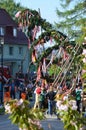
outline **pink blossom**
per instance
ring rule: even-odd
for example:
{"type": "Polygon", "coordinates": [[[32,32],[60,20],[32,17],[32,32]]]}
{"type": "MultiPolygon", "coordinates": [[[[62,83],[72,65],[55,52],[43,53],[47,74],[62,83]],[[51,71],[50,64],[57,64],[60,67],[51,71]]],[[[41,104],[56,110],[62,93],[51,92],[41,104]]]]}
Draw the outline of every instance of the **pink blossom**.
{"type": "Polygon", "coordinates": [[[23,99],[21,99],[17,102],[17,106],[18,106],[22,105],[23,101],[23,99]]]}
{"type": "Polygon", "coordinates": [[[58,100],[56,104],[57,107],[60,107],[62,103],[62,101],[58,100]]]}
{"type": "Polygon", "coordinates": [[[18,11],[15,15],[15,16],[17,19],[20,15],[21,11],[18,11]]]}
{"type": "Polygon", "coordinates": [[[66,111],[68,110],[68,106],[66,105],[62,105],[57,109],[61,110],[66,111]]]}

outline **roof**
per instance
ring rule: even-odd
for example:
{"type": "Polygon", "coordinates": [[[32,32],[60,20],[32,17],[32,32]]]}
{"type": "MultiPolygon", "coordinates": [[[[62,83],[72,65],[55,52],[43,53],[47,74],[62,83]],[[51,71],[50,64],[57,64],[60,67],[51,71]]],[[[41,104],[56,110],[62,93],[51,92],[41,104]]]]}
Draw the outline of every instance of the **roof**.
{"type": "Polygon", "coordinates": [[[8,44],[12,45],[13,44],[19,44],[26,45],[24,44],[28,45],[28,39],[25,34],[25,33],[20,30],[17,30],[17,37],[16,37],[5,35],[4,38],[5,43],[8,44]]]}
{"type": "Polygon", "coordinates": [[[12,19],[8,12],[4,9],[0,8],[0,25],[3,26],[13,26],[17,27],[17,26],[16,22],[12,19]]]}
{"type": "Polygon", "coordinates": [[[15,44],[19,44],[26,45],[24,44],[28,45],[28,39],[25,34],[25,33],[21,31],[23,30],[19,30],[17,24],[11,17],[8,12],[4,9],[0,8],[0,26],[3,27],[11,26],[16,28],[17,30],[17,37],[15,37],[11,35],[5,34],[7,35],[2,36],[4,37],[4,42],[7,44],[12,44],[10,45],[15,44]]]}

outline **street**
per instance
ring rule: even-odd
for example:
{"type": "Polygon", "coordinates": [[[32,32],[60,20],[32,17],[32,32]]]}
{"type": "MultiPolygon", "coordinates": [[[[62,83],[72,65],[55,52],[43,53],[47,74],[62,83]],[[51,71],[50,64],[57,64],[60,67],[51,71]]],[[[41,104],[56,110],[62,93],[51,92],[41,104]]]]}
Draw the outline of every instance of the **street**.
{"type": "MultiPolygon", "coordinates": [[[[63,130],[63,126],[62,122],[55,117],[50,117],[52,118],[47,117],[45,120],[41,121],[42,125],[42,126],[44,129],[45,130],[63,130]]],[[[0,115],[0,130],[18,130],[18,127],[10,123],[12,122],[9,120],[7,115],[0,115]]]]}

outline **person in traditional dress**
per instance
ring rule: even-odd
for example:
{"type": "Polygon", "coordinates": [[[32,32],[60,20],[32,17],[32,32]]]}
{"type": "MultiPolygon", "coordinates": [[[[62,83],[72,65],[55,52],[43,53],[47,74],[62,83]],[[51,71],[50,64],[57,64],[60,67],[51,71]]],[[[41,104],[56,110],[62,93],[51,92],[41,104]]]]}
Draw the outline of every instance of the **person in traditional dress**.
{"type": "Polygon", "coordinates": [[[35,96],[35,100],[34,109],[37,108],[39,109],[40,107],[40,100],[41,88],[41,84],[37,83],[35,91],[34,90],[35,96]]]}

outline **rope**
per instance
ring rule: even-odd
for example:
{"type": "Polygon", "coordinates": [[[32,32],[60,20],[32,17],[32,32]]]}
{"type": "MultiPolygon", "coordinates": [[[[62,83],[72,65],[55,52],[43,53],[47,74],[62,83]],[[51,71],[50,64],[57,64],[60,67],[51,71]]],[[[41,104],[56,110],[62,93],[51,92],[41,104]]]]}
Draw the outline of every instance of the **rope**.
{"type": "MultiPolygon", "coordinates": [[[[67,94],[71,94],[71,91],[72,93],[75,89],[76,85],[76,80],[75,82],[73,81],[72,87],[67,91],[69,92],[64,92],[65,96],[67,94]]],[[[77,77],[81,70],[80,68],[79,71],[77,69],[78,74],[77,72],[77,76],[75,77],[77,77]]]]}
{"type": "MultiPolygon", "coordinates": [[[[72,83],[72,90],[75,90],[76,84],[76,83],[75,81],[73,85],[72,83]]],[[[78,70],[77,68],[77,72],[78,72],[76,76],[76,78],[77,78],[81,70],[81,68],[78,70]]],[[[78,66],[79,66],[79,65],[78,64],[78,66]]]]}
{"type": "MultiPolygon", "coordinates": [[[[66,61],[61,70],[57,76],[53,83],[53,86],[58,82],[61,77],[62,74],[65,68],[68,64],[71,58],[71,56],[69,56],[69,57],[66,61]],[[58,80],[57,81],[57,79],[58,79],[58,80]]],[[[77,45],[76,45],[73,50],[74,51],[77,47],[77,45]]]]}
{"type": "MultiPolygon", "coordinates": [[[[51,65],[53,61],[51,63],[51,59],[50,61],[46,67],[46,69],[51,65]]],[[[57,51],[54,57],[53,56],[53,60],[54,60],[59,52],[57,51]]],[[[52,56],[51,55],[51,57],[52,57],[52,56]]]]}
{"type": "Polygon", "coordinates": [[[74,56],[71,61],[66,71],[66,72],[62,78],[62,79],[59,85],[61,85],[64,79],[66,74],[70,67],[75,57],[75,56],[77,53],[80,46],[81,45],[79,45],[74,55],[74,56]]]}

